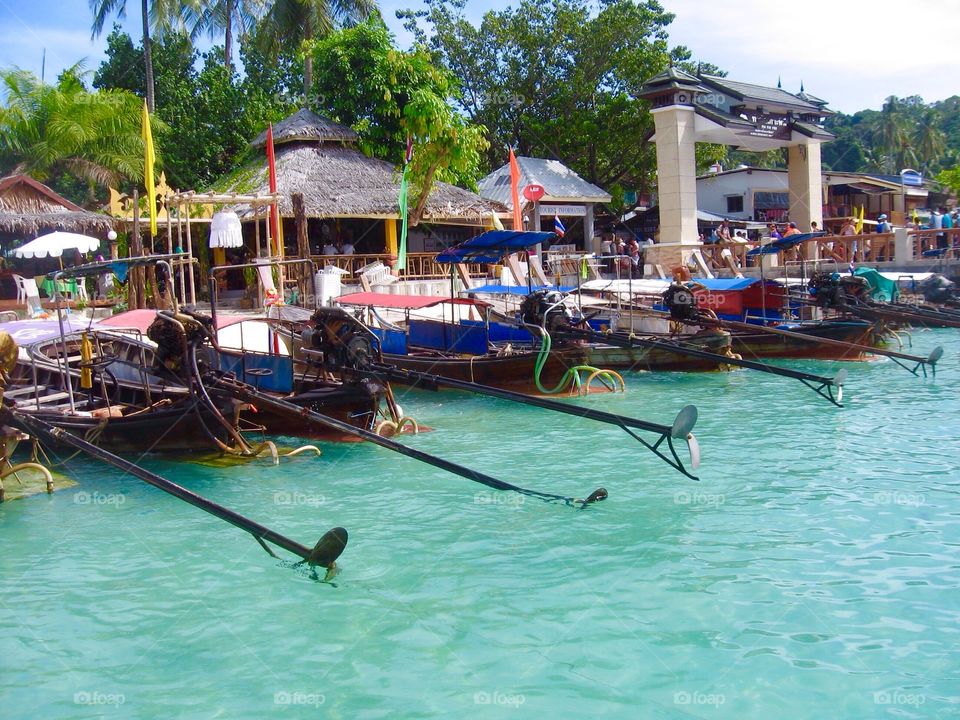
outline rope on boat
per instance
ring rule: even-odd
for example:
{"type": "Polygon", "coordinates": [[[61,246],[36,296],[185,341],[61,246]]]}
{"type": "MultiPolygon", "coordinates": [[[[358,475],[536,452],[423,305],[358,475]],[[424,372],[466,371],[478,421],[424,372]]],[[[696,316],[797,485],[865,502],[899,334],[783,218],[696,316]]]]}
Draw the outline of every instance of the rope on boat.
{"type": "Polygon", "coordinates": [[[548,395],[558,394],[569,387],[571,395],[575,394],[582,395],[588,393],[591,384],[596,378],[608,391],[617,392],[617,383],[621,392],[625,392],[625,384],[621,375],[613,370],[601,369],[588,365],[579,365],[568,368],[556,386],[551,389],[545,388],[541,381],[541,375],[550,353],[552,342],[551,337],[544,327],[539,327],[542,334],[542,342],[536,361],[534,378],[536,386],[539,392],[548,395]],[[585,383],[581,377],[581,373],[589,373],[585,383]]]}

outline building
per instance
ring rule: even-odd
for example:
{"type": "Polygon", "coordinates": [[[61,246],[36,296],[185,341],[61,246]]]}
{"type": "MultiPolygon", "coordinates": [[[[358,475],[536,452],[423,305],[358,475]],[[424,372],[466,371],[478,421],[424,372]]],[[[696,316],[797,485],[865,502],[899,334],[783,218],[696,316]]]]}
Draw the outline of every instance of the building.
{"type": "MultiPolygon", "coordinates": [[[[611,195],[597,186],[583,179],[579,175],[559,161],[539,158],[516,157],[520,172],[519,193],[524,217],[529,230],[554,231],[554,216],[560,218],[566,229],[563,244],[576,244],[580,249],[593,250],[595,206],[611,202],[611,195]],[[544,190],[539,200],[532,201],[524,197],[524,190],[531,186],[538,186],[544,190]]],[[[511,181],[509,164],[505,164],[481,180],[478,185],[481,197],[506,206],[512,214],[513,209],[511,181]]]]}
{"type": "MultiPolygon", "coordinates": [[[[357,254],[396,253],[400,213],[399,206],[400,174],[390,162],[366,156],[357,148],[358,136],[352,129],[302,108],[273,127],[279,213],[283,221],[286,255],[297,255],[295,196],[301,198],[311,254],[320,254],[328,240],[352,243],[357,254]]],[[[491,223],[493,214],[506,212],[502,206],[484,200],[473,192],[442,182],[435,182],[418,227],[409,229],[408,252],[433,252],[472,236],[491,223]]],[[[234,192],[243,195],[265,195],[269,193],[268,167],[265,153],[266,135],[265,131],[250,144],[258,152],[254,159],[214,185],[214,190],[220,193],[234,192]]],[[[255,212],[249,205],[226,208],[235,211],[242,221],[253,221],[255,212]]],[[[262,208],[258,219],[265,221],[262,208]]]]}
{"type": "Polygon", "coordinates": [[[16,174],[0,179],[0,243],[6,251],[11,246],[53,231],[66,231],[105,237],[108,232],[114,228],[115,221],[110,216],[85,210],[28,175],[16,174]]]}
{"type": "MultiPolygon", "coordinates": [[[[731,170],[706,174],[698,177],[696,183],[698,209],[733,219],[760,222],[791,220],[788,170],[750,167],[740,167],[731,170]]],[[[887,176],[858,173],[825,172],[821,174],[823,193],[821,212],[824,223],[838,222],[863,206],[866,218],[874,218],[881,213],[889,214],[895,224],[903,224],[905,202],[907,216],[915,209],[927,207],[929,193],[925,187],[902,185],[898,176],[887,176]]]]}
{"type": "Polygon", "coordinates": [[[695,148],[697,142],[719,143],[750,151],[763,151],[787,147],[788,161],[787,181],[789,214],[798,225],[808,227],[814,221],[822,225],[821,145],[834,137],[821,126],[831,111],[826,108],[826,102],[807,93],[792,94],[778,87],[774,88],[707,75],[694,76],[672,67],[648,81],[637,94],[650,102],[655,125],[658,195],[660,214],[660,243],[647,251],[654,261],[668,267],[687,263],[699,245],[695,148]]]}

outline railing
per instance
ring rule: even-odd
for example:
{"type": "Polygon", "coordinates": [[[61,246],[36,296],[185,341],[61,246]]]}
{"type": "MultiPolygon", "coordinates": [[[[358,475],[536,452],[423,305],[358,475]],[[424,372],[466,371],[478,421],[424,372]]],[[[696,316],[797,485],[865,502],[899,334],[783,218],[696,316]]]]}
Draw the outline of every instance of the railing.
{"type": "MultiPolygon", "coordinates": [[[[313,255],[309,257],[321,268],[333,265],[349,273],[344,278],[344,282],[353,283],[359,282],[358,272],[363,268],[378,261],[391,268],[396,257],[382,252],[379,254],[329,255],[313,255]]],[[[437,263],[435,259],[437,253],[407,253],[407,270],[401,274],[404,279],[443,279],[450,277],[450,265],[437,263]]],[[[474,263],[468,264],[471,275],[486,275],[485,266],[474,263]]]]}
{"type": "Polygon", "coordinates": [[[944,248],[945,252],[940,256],[946,259],[957,259],[960,255],[960,228],[952,228],[950,229],[912,230],[907,233],[914,241],[914,258],[918,259],[924,257],[923,253],[944,248]],[[943,237],[943,243],[939,242],[939,236],[943,237]]]}

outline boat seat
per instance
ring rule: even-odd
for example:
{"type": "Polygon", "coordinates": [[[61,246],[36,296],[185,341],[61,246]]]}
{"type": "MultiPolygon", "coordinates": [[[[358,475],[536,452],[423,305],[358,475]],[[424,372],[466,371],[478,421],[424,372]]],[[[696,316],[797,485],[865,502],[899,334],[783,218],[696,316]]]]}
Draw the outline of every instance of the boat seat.
{"type": "Polygon", "coordinates": [[[6,398],[16,398],[25,395],[29,395],[36,392],[39,393],[49,388],[46,386],[42,385],[37,387],[31,386],[27,386],[4,392],[3,395],[6,398]]]}
{"type": "Polygon", "coordinates": [[[61,392],[40,397],[39,399],[34,398],[30,398],[28,402],[34,404],[38,402],[41,404],[46,404],[62,400],[69,397],[69,393],[65,392],[61,392]]]}

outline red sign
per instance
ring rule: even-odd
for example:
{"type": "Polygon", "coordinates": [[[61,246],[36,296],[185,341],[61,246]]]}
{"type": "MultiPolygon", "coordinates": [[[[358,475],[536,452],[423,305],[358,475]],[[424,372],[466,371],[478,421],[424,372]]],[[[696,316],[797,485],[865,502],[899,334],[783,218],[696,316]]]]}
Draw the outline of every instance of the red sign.
{"type": "Polygon", "coordinates": [[[545,189],[543,186],[536,184],[529,184],[523,190],[523,194],[526,199],[533,202],[537,201],[543,197],[545,193],[545,189]]]}

